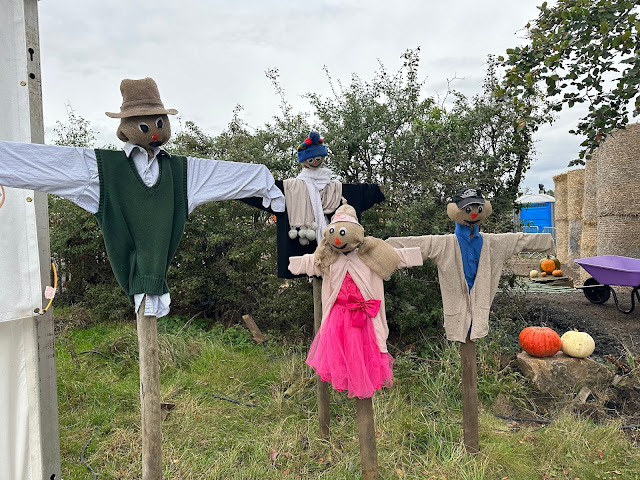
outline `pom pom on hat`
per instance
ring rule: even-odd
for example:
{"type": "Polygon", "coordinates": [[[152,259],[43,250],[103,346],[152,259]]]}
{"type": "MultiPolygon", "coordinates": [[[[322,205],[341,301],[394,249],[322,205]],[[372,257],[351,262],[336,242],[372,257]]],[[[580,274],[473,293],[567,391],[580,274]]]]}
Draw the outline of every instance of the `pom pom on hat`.
{"type": "Polygon", "coordinates": [[[311,158],[322,156],[327,156],[328,152],[326,147],[323,143],[323,140],[318,132],[311,131],[308,136],[297,148],[298,161],[303,162],[311,158]]]}

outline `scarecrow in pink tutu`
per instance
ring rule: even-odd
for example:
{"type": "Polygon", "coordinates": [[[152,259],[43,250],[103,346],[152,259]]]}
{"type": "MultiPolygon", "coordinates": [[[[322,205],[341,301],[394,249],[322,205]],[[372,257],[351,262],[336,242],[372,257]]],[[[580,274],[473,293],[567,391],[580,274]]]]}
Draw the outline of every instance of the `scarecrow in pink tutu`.
{"type": "Polygon", "coordinates": [[[393,357],[387,352],[386,342],[388,331],[384,306],[384,292],[383,283],[397,268],[422,265],[420,248],[395,249],[378,238],[364,236],[364,229],[359,223],[354,209],[348,205],[341,205],[324,232],[324,236],[314,253],[290,259],[289,269],[295,274],[305,274],[323,277],[322,297],[323,315],[321,326],[311,346],[307,362],[324,381],[330,382],[335,390],[348,392],[348,397],[369,398],[383,386],[391,386],[393,375],[392,371],[393,357]]]}
{"type": "Polygon", "coordinates": [[[383,280],[387,279],[398,268],[422,265],[420,248],[394,248],[378,238],[364,236],[364,229],[357,220],[355,209],[346,203],[337,209],[330,223],[324,231],[323,238],[314,253],[290,258],[289,268],[292,273],[323,277],[322,288],[322,323],[312,343],[306,362],[313,368],[323,381],[328,382],[338,391],[346,391],[350,398],[355,397],[363,474],[363,478],[377,478],[377,457],[371,397],[384,386],[391,387],[393,378],[393,359],[387,350],[388,329],[385,312],[383,280]]]}

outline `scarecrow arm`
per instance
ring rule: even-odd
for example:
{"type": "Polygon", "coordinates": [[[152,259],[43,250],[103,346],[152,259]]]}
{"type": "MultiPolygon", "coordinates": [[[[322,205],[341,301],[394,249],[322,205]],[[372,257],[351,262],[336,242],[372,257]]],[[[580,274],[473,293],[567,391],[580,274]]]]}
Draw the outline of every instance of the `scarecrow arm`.
{"type": "Polygon", "coordinates": [[[396,248],[413,248],[418,247],[420,251],[423,260],[432,260],[437,263],[439,258],[446,254],[445,250],[446,244],[444,235],[427,235],[423,236],[395,237],[387,238],[386,242],[396,248]]]}
{"type": "Polygon", "coordinates": [[[420,248],[414,247],[412,248],[395,248],[396,252],[400,258],[400,263],[398,264],[398,268],[403,268],[407,267],[420,266],[423,264],[423,260],[420,248]]]}
{"type": "Polygon", "coordinates": [[[521,233],[489,234],[485,234],[491,238],[492,259],[499,259],[503,262],[508,260],[514,255],[522,251],[537,252],[541,252],[549,255],[555,253],[555,247],[552,235],[548,233],[521,233]]]}
{"type": "Polygon", "coordinates": [[[285,208],[284,196],[276,185],[272,175],[265,165],[258,164],[222,161],[188,157],[188,172],[189,212],[202,204],[213,201],[236,199],[245,199],[251,197],[260,197],[262,207],[269,208],[275,212],[282,212],[285,208]]]}
{"type": "Polygon", "coordinates": [[[315,256],[312,254],[305,254],[307,255],[290,257],[289,260],[289,270],[294,274],[305,274],[309,276],[322,276],[322,273],[315,263],[315,256]]]}
{"type": "Polygon", "coordinates": [[[99,199],[97,195],[92,193],[91,185],[98,185],[98,173],[94,150],[77,147],[53,146],[26,143],[8,142],[0,141],[0,185],[8,187],[35,190],[58,195],[71,201],[94,214],[97,209],[99,199]]]}
{"type": "Polygon", "coordinates": [[[549,233],[516,233],[519,237],[517,241],[515,253],[523,251],[530,251],[541,252],[550,255],[555,253],[555,246],[552,235],[549,233]]]}

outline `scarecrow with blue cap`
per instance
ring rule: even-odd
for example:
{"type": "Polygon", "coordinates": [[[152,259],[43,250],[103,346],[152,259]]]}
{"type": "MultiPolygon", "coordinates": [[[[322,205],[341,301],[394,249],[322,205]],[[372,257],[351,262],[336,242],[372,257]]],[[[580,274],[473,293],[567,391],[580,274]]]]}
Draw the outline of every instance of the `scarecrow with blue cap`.
{"type": "Polygon", "coordinates": [[[463,408],[465,443],[469,451],[478,451],[477,428],[477,380],[475,356],[475,341],[488,334],[491,305],[496,294],[504,263],[517,253],[522,251],[541,252],[552,255],[556,250],[551,234],[506,233],[500,234],[480,233],[479,226],[492,212],[491,202],[485,199],[481,189],[473,186],[466,186],[457,190],[447,208],[447,215],[455,224],[455,234],[394,237],[387,239],[388,243],[397,248],[420,247],[423,260],[432,260],[437,266],[443,305],[445,332],[448,340],[461,342],[463,369],[463,408]]]}

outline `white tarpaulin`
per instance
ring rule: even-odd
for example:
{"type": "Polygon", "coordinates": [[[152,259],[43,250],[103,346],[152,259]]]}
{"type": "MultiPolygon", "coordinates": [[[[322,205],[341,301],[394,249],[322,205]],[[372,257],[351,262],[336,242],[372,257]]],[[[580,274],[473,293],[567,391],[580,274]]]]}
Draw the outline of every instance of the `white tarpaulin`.
{"type": "MultiPolygon", "coordinates": [[[[43,386],[52,380],[40,378],[39,339],[34,309],[42,309],[42,293],[34,192],[0,187],[0,307],[0,480],[35,480],[59,478],[44,471],[44,463],[56,463],[43,460],[50,454],[43,450],[41,391],[43,386]]],[[[31,142],[32,135],[30,104],[30,89],[34,84],[28,82],[36,76],[30,77],[28,59],[29,47],[34,52],[39,49],[37,33],[37,0],[0,0],[0,140],[31,142]]]]}

